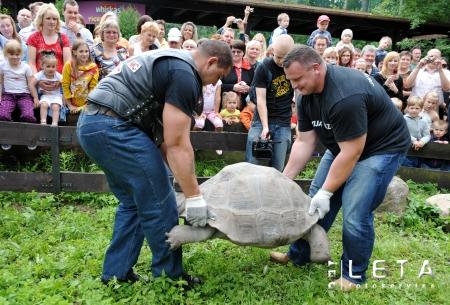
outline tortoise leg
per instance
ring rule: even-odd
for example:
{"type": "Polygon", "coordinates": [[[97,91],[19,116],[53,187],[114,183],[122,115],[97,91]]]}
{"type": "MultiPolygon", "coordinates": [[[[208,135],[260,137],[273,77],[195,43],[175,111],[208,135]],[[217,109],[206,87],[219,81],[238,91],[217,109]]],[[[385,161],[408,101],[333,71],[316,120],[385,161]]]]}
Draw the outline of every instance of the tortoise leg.
{"type": "Polygon", "coordinates": [[[178,225],[174,227],[170,232],[166,233],[166,238],[167,236],[166,242],[169,243],[171,251],[179,247],[183,244],[188,243],[205,241],[213,237],[214,233],[216,233],[216,229],[213,228],[207,225],[204,227],[194,227],[187,225],[178,225]]]}
{"type": "Polygon", "coordinates": [[[329,243],[326,232],[319,224],[315,224],[311,229],[309,233],[304,237],[309,243],[311,251],[310,254],[310,261],[317,263],[326,263],[331,259],[329,247],[329,243]]]}

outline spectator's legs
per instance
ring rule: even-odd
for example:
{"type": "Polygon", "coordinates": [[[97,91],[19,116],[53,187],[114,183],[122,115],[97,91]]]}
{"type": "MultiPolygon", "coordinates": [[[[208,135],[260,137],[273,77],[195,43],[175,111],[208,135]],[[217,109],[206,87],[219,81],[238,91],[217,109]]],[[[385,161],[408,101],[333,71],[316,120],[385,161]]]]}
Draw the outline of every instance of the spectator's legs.
{"type": "Polygon", "coordinates": [[[271,160],[270,165],[275,168],[281,172],[284,167],[287,153],[290,149],[291,143],[291,131],[290,126],[285,127],[281,127],[278,125],[273,125],[269,124],[269,129],[272,135],[271,139],[276,142],[273,146],[273,155],[271,160]]]}
{"type": "Polygon", "coordinates": [[[262,126],[261,122],[257,121],[252,121],[250,129],[248,133],[247,139],[246,150],[245,161],[254,164],[259,164],[258,160],[257,159],[253,157],[252,150],[253,142],[258,140],[261,134],[262,130],[262,126]]]}
{"type": "Polygon", "coordinates": [[[20,120],[24,122],[35,123],[36,123],[36,119],[34,115],[34,103],[31,94],[18,94],[17,104],[19,109],[20,109],[20,120]]]}
{"type": "Polygon", "coordinates": [[[12,114],[16,106],[15,94],[5,93],[3,93],[0,103],[0,121],[12,121],[12,114]]]}
{"type": "Polygon", "coordinates": [[[47,101],[41,99],[39,104],[40,108],[40,123],[43,124],[47,124],[47,119],[49,104],[47,101]]]}

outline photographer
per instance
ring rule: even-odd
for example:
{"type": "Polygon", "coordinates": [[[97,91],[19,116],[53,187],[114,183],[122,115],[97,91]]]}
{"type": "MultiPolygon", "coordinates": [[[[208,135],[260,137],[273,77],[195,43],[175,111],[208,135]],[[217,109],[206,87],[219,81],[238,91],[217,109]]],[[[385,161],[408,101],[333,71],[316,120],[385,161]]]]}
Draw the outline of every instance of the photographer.
{"type": "Polygon", "coordinates": [[[426,93],[435,90],[438,94],[440,107],[444,105],[443,91],[450,91],[450,71],[442,67],[441,56],[440,50],[436,49],[432,49],[427,52],[427,56],[419,61],[418,65],[414,68],[409,76],[405,81],[405,87],[412,88],[411,96],[418,96],[423,98],[426,93]]]}
{"type": "Polygon", "coordinates": [[[287,34],[281,34],[275,40],[273,44],[273,57],[266,58],[256,69],[252,84],[256,89],[256,108],[255,112],[248,135],[246,149],[246,161],[255,164],[259,164],[253,153],[253,143],[259,139],[264,141],[269,140],[275,141],[272,146],[273,150],[269,165],[281,171],[282,171],[285,164],[285,158],[291,144],[291,132],[290,125],[292,113],[291,104],[293,98],[294,92],[290,83],[287,79],[282,66],[283,58],[290,50],[294,45],[294,40],[287,34]]]}

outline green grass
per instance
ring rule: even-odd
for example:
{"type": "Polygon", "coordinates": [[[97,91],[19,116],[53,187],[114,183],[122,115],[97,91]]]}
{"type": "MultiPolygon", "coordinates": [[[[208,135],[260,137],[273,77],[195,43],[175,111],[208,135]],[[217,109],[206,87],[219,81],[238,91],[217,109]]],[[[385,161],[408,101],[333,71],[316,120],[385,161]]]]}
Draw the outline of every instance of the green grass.
{"type": "MultiPolygon", "coordinates": [[[[443,220],[439,218],[424,220],[435,211],[424,210],[417,203],[410,208],[404,217],[389,215],[378,216],[376,220],[376,242],[372,260],[386,260],[377,266],[386,270],[377,272],[387,276],[383,279],[375,279],[372,275],[372,261],[369,269],[367,286],[348,294],[328,289],[329,274],[336,266],[314,265],[303,267],[277,265],[268,261],[269,250],[247,247],[240,247],[223,240],[213,240],[203,243],[184,246],[183,256],[186,270],[203,278],[206,282],[195,290],[184,293],[179,282],[174,282],[166,278],[154,279],[149,277],[148,267],[151,255],[147,247],[143,248],[136,271],[148,279],[147,283],[125,284],[113,283],[106,288],[99,280],[104,252],[109,242],[116,200],[110,194],[79,194],[43,195],[36,193],[17,193],[3,192],[0,196],[0,304],[46,304],[253,304],[446,304],[450,296],[449,257],[450,249],[449,236],[441,230],[443,220]],[[433,276],[427,275],[417,278],[424,260],[428,260],[433,276]],[[407,221],[408,213],[416,215],[422,222],[407,221]],[[403,278],[400,278],[400,265],[396,260],[405,260],[403,278]]],[[[421,202],[426,197],[440,190],[431,185],[418,185],[408,182],[413,192],[410,196],[411,202],[421,202]]],[[[329,233],[332,250],[332,260],[337,263],[341,252],[340,218],[329,233]]],[[[282,247],[278,250],[284,251],[288,247],[282,247]]]]}

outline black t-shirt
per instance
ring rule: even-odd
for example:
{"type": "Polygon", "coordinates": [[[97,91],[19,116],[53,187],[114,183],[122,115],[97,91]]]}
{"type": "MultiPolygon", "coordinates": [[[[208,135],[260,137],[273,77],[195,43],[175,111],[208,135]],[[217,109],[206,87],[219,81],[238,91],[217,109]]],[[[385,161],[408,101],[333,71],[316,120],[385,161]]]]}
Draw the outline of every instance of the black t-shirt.
{"type": "MultiPolygon", "coordinates": [[[[275,64],[272,58],[266,58],[256,69],[252,85],[257,88],[266,88],[266,101],[269,124],[277,124],[283,126],[290,126],[290,122],[292,114],[291,103],[293,98],[294,92],[289,80],[287,80],[284,71],[284,69],[275,64]]],[[[255,115],[257,115],[257,111],[256,109],[255,115]]]]}
{"type": "Polygon", "coordinates": [[[403,116],[395,107],[384,89],[371,77],[358,71],[337,66],[327,65],[327,72],[325,78],[325,84],[322,93],[298,97],[298,108],[299,130],[303,132],[314,130],[323,144],[336,156],[341,151],[337,143],[353,139],[367,133],[366,143],[360,159],[364,159],[370,156],[390,152],[406,152],[410,145],[410,136],[403,116]]]}

